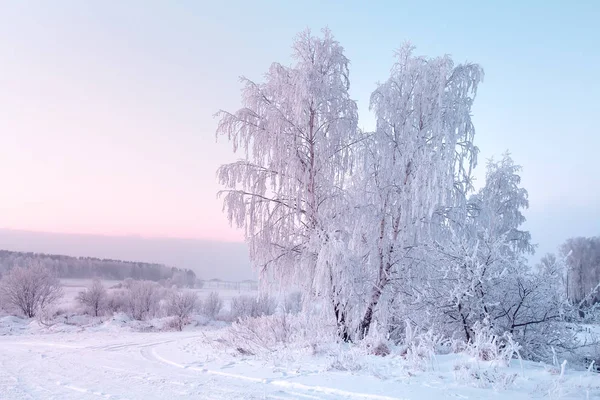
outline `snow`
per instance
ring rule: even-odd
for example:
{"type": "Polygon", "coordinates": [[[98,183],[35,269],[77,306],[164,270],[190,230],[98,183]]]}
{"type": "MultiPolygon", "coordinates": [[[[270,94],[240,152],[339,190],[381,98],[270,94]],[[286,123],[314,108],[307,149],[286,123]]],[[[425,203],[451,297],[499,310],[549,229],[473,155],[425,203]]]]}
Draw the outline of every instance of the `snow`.
{"type": "Polygon", "coordinates": [[[499,399],[562,398],[567,399],[600,398],[600,380],[598,374],[567,369],[562,377],[559,368],[535,363],[514,361],[508,368],[475,360],[465,354],[437,355],[418,366],[398,354],[382,357],[366,354],[353,346],[338,344],[325,344],[317,351],[292,345],[280,348],[274,353],[258,355],[243,355],[226,347],[220,339],[227,328],[209,324],[203,327],[190,327],[182,332],[138,332],[143,326],[158,325],[158,321],[136,322],[121,313],[102,321],[91,319],[86,326],[72,326],[60,323],[48,328],[33,321],[12,317],[0,317],[0,379],[0,399],[178,399],[191,398],[214,399],[361,399],[368,400],[456,398],[461,399],[499,399]]]}

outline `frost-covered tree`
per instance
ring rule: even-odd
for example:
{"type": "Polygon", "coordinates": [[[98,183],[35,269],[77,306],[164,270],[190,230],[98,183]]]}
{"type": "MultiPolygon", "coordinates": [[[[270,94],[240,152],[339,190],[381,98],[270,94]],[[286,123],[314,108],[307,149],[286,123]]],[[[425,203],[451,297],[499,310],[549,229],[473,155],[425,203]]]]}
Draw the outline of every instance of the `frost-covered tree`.
{"type": "Polygon", "coordinates": [[[243,77],[242,108],[234,112],[220,111],[217,136],[226,136],[232,143],[234,152],[242,152],[242,160],[221,166],[218,171],[218,179],[225,188],[220,194],[230,221],[244,230],[252,261],[264,280],[285,284],[294,283],[302,286],[305,292],[329,297],[339,323],[344,331],[344,317],[339,293],[343,285],[338,280],[346,267],[339,256],[344,246],[340,231],[345,216],[347,179],[352,167],[352,146],[360,139],[357,127],[357,105],[349,96],[349,61],[329,30],[324,30],[322,37],[317,37],[306,31],[297,36],[293,46],[294,66],[273,63],[261,84],[243,77]]]}
{"type": "Polygon", "coordinates": [[[466,341],[471,339],[473,326],[484,321],[494,324],[501,314],[507,315],[499,303],[506,302],[507,293],[521,284],[528,269],[524,255],[533,252],[534,247],[530,242],[530,233],[519,229],[525,221],[522,211],[528,207],[527,191],[520,186],[519,166],[515,164],[507,153],[500,162],[488,162],[485,186],[461,206],[448,210],[443,217],[433,257],[440,257],[432,263],[436,294],[440,296],[441,309],[451,325],[457,325],[464,332],[466,341]]]}
{"type": "Polygon", "coordinates": [[[190,316],[196,308],[198,304],[198,297],[195,292],[187,290],[188,291],[173,290],[167,295],[166,302],[166,309],[167,315],[175,317],[172,322],[177,329],[181,331],[187,322],[190,316]]]}
{"type": "Polygon", "coordinates": [[[130,286],[127,291],[125,297],[125,302],[124,306],[127,314],[131,317],[137,320],[143,320],[147,318],[152,318],[157,312],[162,297],[162,291],[159,285],[154,282],[148,281],[132,281],[130,286]]]}
{"type": "Polygon", "coordinates": [[[209,318],[214,319],[219,313],[223,307],[223,302],[220,297],[218,292],[212,291],[207,297],[207,298],[202,301],[201,306],[201,310],[202,314],[209,318]]]}
{"type": "Polygon", "coordinates": [[[13,308],[21,312],[25,317],[32,318],[40,311],[52,305],[62,297],[63,293],[62,286],[59,280],[53,272],[39,263],[34,263],[28,267],[16,267],[12,269],[4,275],[0,284],[0,297],[4,306],[13,308]]]}
{"type": "Polygon", "coordinates": [[[390,282],[407,280],[414,260],[411,256],[418,248],[429,241],[429,222],[435,210],[442,206],[454,204],[457,196],[463,196],[470,184],[471,168],[475,165],[477,150],[473,143],[475,131],[471,119],[471,107],[484,72],[477,64],[455,65],[449,56],[430,58],[413,56],[413,46],[405,45],[399,51],[389,79],[380,85],[371,96],[371,107],[377,118],[376,131],[365,144],[362,161],[364,182],[360,192],[363,212],[358,225],[361,243],[367,248],[366,254],[369,271],[366,305],[359,325],[359,335],[367,334],[380,300],[390,282]]]}
{"type": "Polygon", "coordinates": [[[568,289],[568,296],[570,301],[576,304],[579,303],[584,308],[600,301],[600,237],[592,237],[590,238],[580,237],[568,239],[561,247],[561,254],[565,258],[567,267],[568,289]]]}
{"type": "Polygon", "coordinates": [[[95,278],[90,286],[86,290],[79,293],[77,297],[77,301],[81,304],[86,307],[87,311],[94,316],[98,316],[102,314],[107,307],[107,303],[108,297],[107,292],[100,279],[95,278]]]}

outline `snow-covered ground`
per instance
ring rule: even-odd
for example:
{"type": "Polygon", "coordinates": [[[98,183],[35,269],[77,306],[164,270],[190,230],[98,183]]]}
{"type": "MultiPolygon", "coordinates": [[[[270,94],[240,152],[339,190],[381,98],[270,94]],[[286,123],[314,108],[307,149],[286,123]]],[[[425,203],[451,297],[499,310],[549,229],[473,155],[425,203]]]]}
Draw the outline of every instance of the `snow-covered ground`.
{"type": "Polygon", "coordinates": [[[589,399],[600,398],[600,375],[567,368],[563,377],[559,369],[534,363],[514,361],[510,367],[495,367],[460,354],[439,355],[424,361],[420,368],[399,355],[383,357],[365,354],[342,345],[335,349],[304,349],[292,346],[267,355],[244,355],[222,342],[226,328],[213,325],[198,326],[182,332],[134,332],[137,323],[118,316],[82,326],[60,323],[50,327],[40,326],[37,322],[11,317],[0,318],[0,350],[0,399],[190,399],[356,399],[375,400],[398,399],[519,399],[542,398],[589,399]]]}

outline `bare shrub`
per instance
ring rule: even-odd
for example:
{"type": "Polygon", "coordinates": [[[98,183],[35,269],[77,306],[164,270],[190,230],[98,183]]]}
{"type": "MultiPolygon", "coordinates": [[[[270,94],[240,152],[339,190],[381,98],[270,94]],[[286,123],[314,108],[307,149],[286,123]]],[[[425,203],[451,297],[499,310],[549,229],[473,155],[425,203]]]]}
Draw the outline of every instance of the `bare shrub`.
{"type": "Polygon", "coordinates": [[[188,322],[190,316],[197,306],[198,299],[197,294],[191,291],[173,291],[167,296],[166,305],[167,314],[174,317],[171,322],[172,326],[181,331],[188,322]]]}
{"type": "Polygon", "coordinates": [[[276,308],[276,304],[275,300],[267,295],[260,295],[259,297],[255,297],[246,295],[240,295],[231,299],[231,309],[230,316],[232,320],[236,321],[246,317],[256,317],[274,315],[276,308]]]}
{"type": "Polygon", "coordinates": [[[201,309],[201,313],[205,316],[209,318],[214,319],[221,310],[223,306],[223,302],[218,293],[213,291],[208,296],[205,300],[202,301],[200,309],[201,309]]]}
{"type": "Polygon", "coordinates": [[[162,330],[167,331],[182,331],[185,324],[184,320],[178,317],[172,317],[167,320],[164,325],[162,329],[162,330]]]}
{"type": "Polygon", "coordinates": [[[100,279],[96,278],[86,290],[79,293],[76,300],[85,307],[87,312],[96,317],[102,314],[106,310],[107,302],[107,292],[100,279]]]}
{"type": "Polygon", "coordinates": [[[15,267],[3,276],[0,287],[0,294],[5,304],[17,310],[27,317],[32,318],[40,311],[53,304],[62,297],[63,293],[61,283],[54,273],[49,269],[39,264],[33,264],[27,268],[23,267],[15,267]]]}
{"type": "Polygon", "coordinates": [[[161,298],[161,289],[159,285],[154,282],[148,281],[133,281],[128,290],[125,299],[125,312],[132,318],[138,320],[142,320],[153,317],[157,312],[161,298]]]}
{"type": "Polygon", "coordinates": [[[302,303],[303,299],[302,297],[302,293],[298,291],[287,294],[284,303],[284,308],[285,312],[293,314],[297,314],[302,311],[302,303]]]}

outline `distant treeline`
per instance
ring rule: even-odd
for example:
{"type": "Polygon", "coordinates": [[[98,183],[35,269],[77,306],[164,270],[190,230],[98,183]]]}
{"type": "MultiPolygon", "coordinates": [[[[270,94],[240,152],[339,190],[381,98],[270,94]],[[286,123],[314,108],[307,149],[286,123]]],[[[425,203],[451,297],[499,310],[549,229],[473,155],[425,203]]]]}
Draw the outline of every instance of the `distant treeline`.
{"type": "Polygon", "coordinates": [[[55,271],[59,278],[90,278],[97,277],[109,280],[122,280],[127,278],[156,281],[169,281],[181,287],[185,286],[192,287],[196,284],[196,276],[193,271],[166,266],[162,264],[126,261],[88,257],[76,257],[28,252],[19,252],[0,250],[0,275],[16,266],[27,266],[33,263],[39,263],[55,271]]]}

